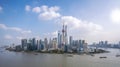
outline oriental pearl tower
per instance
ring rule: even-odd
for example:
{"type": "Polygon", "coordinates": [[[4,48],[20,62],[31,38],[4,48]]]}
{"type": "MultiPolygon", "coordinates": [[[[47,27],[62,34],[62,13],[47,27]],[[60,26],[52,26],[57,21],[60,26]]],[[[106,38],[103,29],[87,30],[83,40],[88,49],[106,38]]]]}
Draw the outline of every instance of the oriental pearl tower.
{"type": "Polygon", "coordinates": [[[64,50],[64,46],[67,45],[67,41],[68,43],[67,38],[67,24],[66,26],[63,22],[62,34],[62,50],[64,50]]]}

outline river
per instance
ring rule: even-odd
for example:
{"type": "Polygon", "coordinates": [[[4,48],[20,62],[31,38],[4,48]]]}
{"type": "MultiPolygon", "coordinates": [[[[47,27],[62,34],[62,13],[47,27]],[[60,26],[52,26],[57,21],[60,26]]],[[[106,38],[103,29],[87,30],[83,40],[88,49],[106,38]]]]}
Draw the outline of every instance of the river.
{"type": "Polygon", "coordinates": [[[69,57],[64,54],[50,54],[38,53],[38,55],[36,55],[33,53],[16,52],[12,52],[1,49],[0,50],[0,67],[120,67],[120,57],[116,57],[115,55],[120,52],[118,49],[105,49],[110,51],[110,53],[107,53],[95,54],[95,56],[85,55],[73,55],[73,57],[69,57]],[[105,56],[108,58],[98,58],[101,56],[105,56]]]}

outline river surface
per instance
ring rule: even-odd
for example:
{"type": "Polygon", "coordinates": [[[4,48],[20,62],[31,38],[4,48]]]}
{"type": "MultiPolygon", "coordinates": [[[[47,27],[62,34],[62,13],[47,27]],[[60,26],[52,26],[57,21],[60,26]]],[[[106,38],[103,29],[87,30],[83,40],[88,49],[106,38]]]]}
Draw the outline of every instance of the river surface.
{"type": "Polygon", "coordinates": [[[0,67],[120,67],[120,57],[116,57],[115,55],[119,53],[120,55],[120,51],[117,49],[105,49],[110,51],[110,53],[107,53],[95,54],[95,56],[85,55],[73,55],[73,57],[69,57],[65,55],[67,54],[48,54],[38,53],[38,55],[36,55],[33,53],[16,52],[12,52],[1,49],[0,50],[0,67]],[[98,58],[101,56],[105,56],[108,58],[101,58],[103,59],[98,58]]]}

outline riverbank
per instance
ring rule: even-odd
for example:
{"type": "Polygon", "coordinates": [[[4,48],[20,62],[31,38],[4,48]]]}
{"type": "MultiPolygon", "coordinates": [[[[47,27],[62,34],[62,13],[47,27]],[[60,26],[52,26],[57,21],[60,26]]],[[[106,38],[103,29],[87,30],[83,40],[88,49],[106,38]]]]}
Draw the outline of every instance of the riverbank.
{"type": "Polygon", "coordinates": [[[90,52],[82,52],[84,51],[76,52],[65,52],[61,50],[55,49],[57,50],[44,51],[37,50],[33,51],[27,50],[18,50],[11,48],[7,48],[5,49],[9,51],[20,52],[33,53],[33,52],[36,53],[43,53],[56,54],[80,54],[78,55],[85,54],[90,55],[95,54],[104,53],[108,53],[110,52],[102,49],[95,49],[94,51],[90,52]]]}

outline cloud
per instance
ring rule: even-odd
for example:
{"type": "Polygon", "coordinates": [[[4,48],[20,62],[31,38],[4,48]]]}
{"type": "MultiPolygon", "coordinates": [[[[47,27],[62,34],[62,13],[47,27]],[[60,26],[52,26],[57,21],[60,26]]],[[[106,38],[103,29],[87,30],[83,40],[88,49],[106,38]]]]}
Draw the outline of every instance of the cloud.
{"type": "Polygon", "coordinates": [[[25,8],[26,11],[30,11],[31,9],[32,8],[28,5],[26,5],[25,8]]]}
{"type": "Polygon", "coordinates": [[[40,36],[36,36],[34,37],[38,40],[40,40],[40,36]]]}
{"type": "Polygon", "coordinates": [[[1,13],[3,9],[0,5],[0,11],[1,13]]]}
{"type": "Polygon", "coordinates": [[[57,6],[53,6],[55,7],[51,7],[50,6],[49,11],[55,11],[53,12],[58,11],[61,9],[57,6]]]}
{"type": "Polygon", "coordinates": [[[57,12],[61,9],[57,6],[49,7],[45,5],[44,5],[40,7],[38,7],[38,6],[33,8],[32,11],[33,12],[38,13],[38,19],[43,20],[52,20],[57,18],[61,16],[59,12],[57,12]]]}
{"type": "MultiPolygon", "coordinates": [[[[38,15],[38,19],[43,20],[53,20],[55,19],[56,21],[56,18],[58,23],[58,20],[61,25],[63,22],[68,26],[68,36],[70,35],[74,37],[76,39],[84,39],[90,42],[94,41],[98,40],[96,41],[103,40],[113,40],[113,37],[115,35],[119,35],[117,34],[116,34],[110,31],[105,31],[105,28],[104,30],[103,26],[100,25],[93,22],[88,21],[84,20],[82,20],[73,16],[65,16],[59,13],[60,9],[58,6],[55,6],[49,7],[45,5],[37,7],[32,8],[32,12],[37,13],[38,15]],[[111,36],[112,34],[113,36],[111,36]]],[[[56,37],[57,35],[57,31],[53,32],[52,32],[44,34],[46,38],[47,37],[56,37]]],[[[118,13],[119,15],[119,12],[115,12],[118,13]]],[[[115,40],[115,37],[114,38],[115,40]]]]}
{"type": "Polygon", "coordinates": [[[17,27],[8,27],[8,29],[12,30],[20,32],[18,31],[22,31],[22,29],[17,27]]]}
{"type": "Polygon", "coordinates": [[[30,34],[31,32],[31,30],[24,30],[20,28],[16,27],[8,27],[4,24],[0,24],[0,28],[6,30],[11,30],[22,33],[23,34],[30,34]]]}
{"type": "Polygon", "coordinates": [[[102,30],[102,26],[99,25],[91,22],[85,21],[83,21],[75,17],[71,16],[62,16],[60,22],[64,23],[70,27],[70,29],[83,29],[88,31],[92,31],[93,33],[93,31],[102,30]]]}
{"type": "Polygon", "coordinates": [[[55,12],[46,12],[39,14],[39,19],[46,20],[50,20],[60,17],[60,14],[55,12]]]}
{"type": "Polygon", "coordinates": [[[23,33],[21,34],[26,34],[31,33],[31,30],[24,30],[20,28],[16,27],[11,27],[8,29],[15,31],[23,33]]]}
{"type": "Polygon", "coordinates": [[[19,40],[23,39],[23,37],[17,36],[16,38],[19,40]]]}
{"type": "Polygon", "coordinates": [[[0,24],[0,28],[4,29],[8,29],[7,28],[4,24],[0,24]]]}
{"type": "Polygon", "coordinates": [[[36,13],[40,13],[41,9],[40,7],[35,7],[31,10],[36,13]]]}
{"type": "Polygon", "coordinates": [[[70,26],[72,29],[75,28],[76,28],[80,27],[81,21],[78,19],[72,16],[62,16],[60,22],[65,23],[65,24],[70,26]]]}
{"type": "Polygon", "coordinates": [[[4,38],[7,39],[11,39],[14,38],[10,35],[5,35],[4,38]]]}
{"type": "Polygon", "coordinates": [[[75,38],[73,39],[83,39],[87,40],[88,43],[97,42],[99,42],[101,40],[107,40],[111,42],[118,42],[120,39],[119,34],[120,32],[117,30],[111,30],[109,31],[104,29],[104,27],[100,25],[93,22],[85,21],[75,17],[71,16],[63,16],[60,18],[60,22],[58,23],[63,24],[63,22],[68,26],[67,30],[68,28],[68,36],[71,35],[75,38]]]}
{"type": "Polygon", "coordinates": [[[25,30],[20,33],[24,34],[28,34],[33,32],[30,30],[25,31],[25,30]]]}
{"type": "MultiPolygon", "coordinates": [[[[99,35],[97,34],[103,32],[103,27],[101,25],[93,23],[93,22],[84,21],[75,17],[71,16],[62,16],[60,20],[60,23],[63,24],[63,23],[67,25],[68,27],[68,33],[69,35],[73,35],[76,39],[82,38],[86,38],[87,39],[88,38],[89,40],[91,37],[89,36],[93,36],[99,35]],[[90,38],[89,38],[89,37],[90,37],[90,38]]],[[[98,36],[98,37],[99,37],[100,36],[98,36]]],[[[95,38],[96,38],[96,37],[95,36],[95,38]]]]}
{"type": "Polygon", "coordinates": [[[58,31],[54,31],[52,32],[45,33],[42,35],[46,36],[43,38],[47,37],[48,38],[57,37],[58,31]]]}
{"type": "Polygon", "coordinates": [[[57,12],[61,9],[57,6],[55,6],[48,8],[48,6],[42,6],[41,9],[42,9],[42,13],[39,14],[39,19],[46,20],[50,20],[55,19],[61,16],[59,12],[57,12]]]}
{"type": "Polygon", "coordinates": [[[58,31],[55,31],[51,33],[52,36],[56,37],[58,33],[58,31]]]}
{"type": "Polygon", "coordinates": [[[41,9],[44,13],[45,12],[49,10],[48,6],[44,5],[42,7],[41,5],[41,9]]]}

